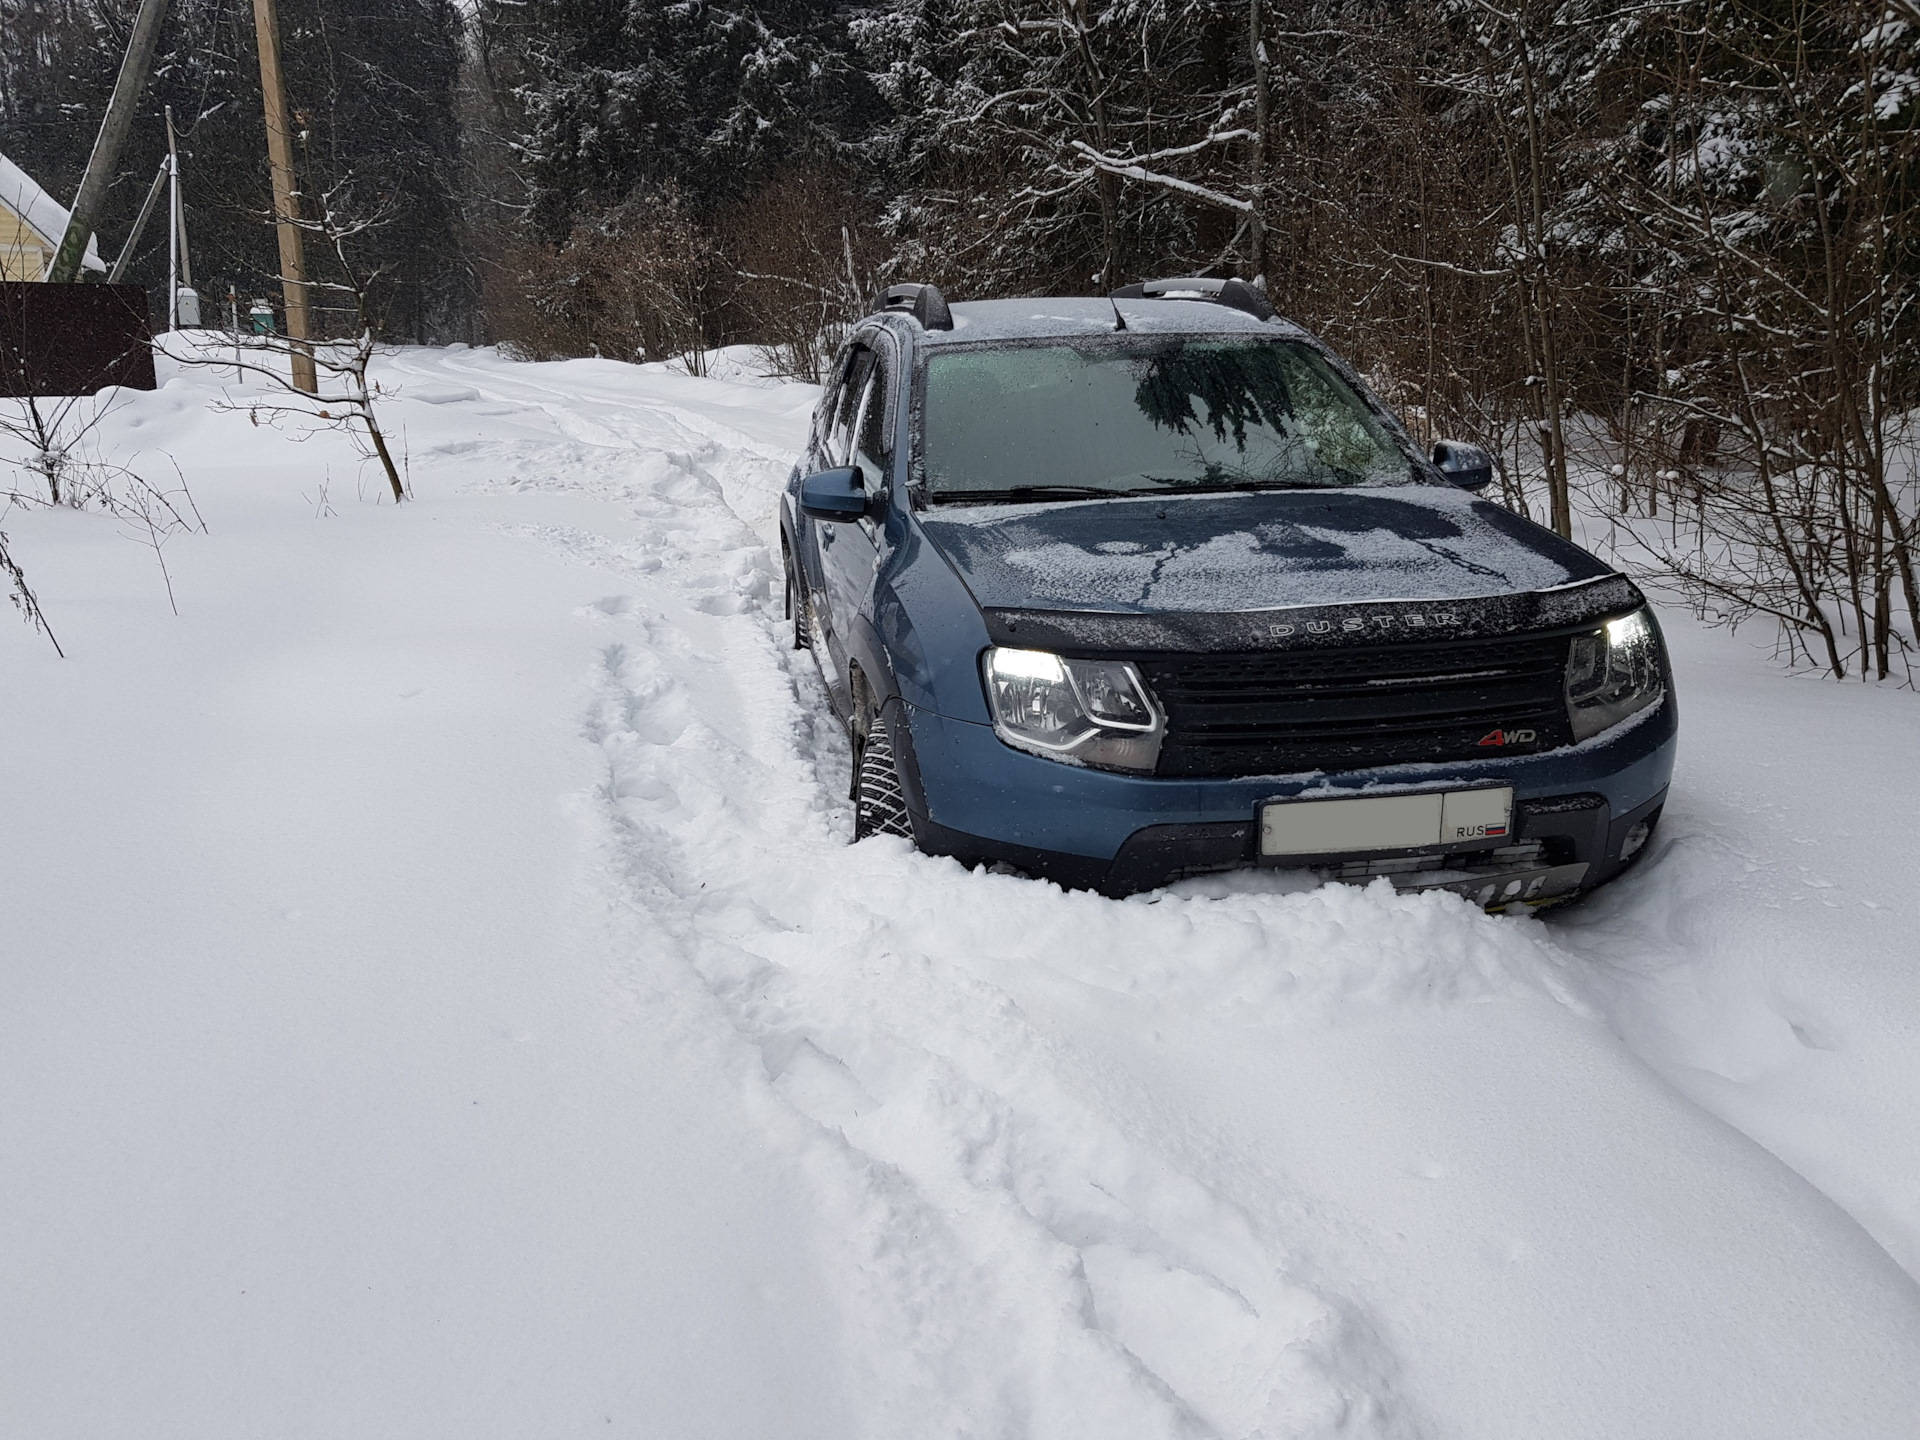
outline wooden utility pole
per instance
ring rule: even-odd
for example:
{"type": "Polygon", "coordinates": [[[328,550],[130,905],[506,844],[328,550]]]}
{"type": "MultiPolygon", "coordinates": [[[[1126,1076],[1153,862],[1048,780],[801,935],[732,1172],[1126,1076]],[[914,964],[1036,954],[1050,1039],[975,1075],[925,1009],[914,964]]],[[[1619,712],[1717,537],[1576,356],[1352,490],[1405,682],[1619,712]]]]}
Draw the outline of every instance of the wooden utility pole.
{"type": "Polygon", "coordinates": [[[79,278],[95,218],[113,178],[154,51],[167,0],[142,0],[109,104],[70,213],[68,226],[46,275],[48,282],[71,283],[79,278]]]}
{"type": "Polygon", "coordinates": [[[287,108],[280,61],[275,0],[253,0],[274,200],[287,332],[292,344],[292,378],[295,388],[310,393],[318,392],[314,362],[307,342],[310,338],[308,298],[287,108]]]}

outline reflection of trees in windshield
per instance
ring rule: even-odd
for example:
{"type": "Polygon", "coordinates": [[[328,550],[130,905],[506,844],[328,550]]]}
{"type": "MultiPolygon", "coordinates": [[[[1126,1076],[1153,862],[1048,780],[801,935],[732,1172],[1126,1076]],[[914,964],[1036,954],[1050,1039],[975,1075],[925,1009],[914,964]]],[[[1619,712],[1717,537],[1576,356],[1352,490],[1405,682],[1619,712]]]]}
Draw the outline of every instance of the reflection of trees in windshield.
{"type": "Polygon", "coordinates": [[[1141,477],[1171,489],[1229,489],[1245,487],[1297,487],[1330,483],[1349,484],[1362,478],[1358,472],[1333,469],[1311,454],[1301,455],[1301,446],[1295,443],[1284,450],[1273,450],[1244,464],[1231,464],[1194,454],[1180,456],[1191,461],[1192,468],[1188,473],[1176,475],[1149,474],[1141,477]]]}
{"type": "Polygon", "coordinates": [[[1263,422],[1279,434],[1286,434],[1293,407],[1278,347],[1183,346],[1152,358],[1135,392],[1137,406],[1158,426],[1185,435],[1199,420],[1192,401],[1197,398],[1207,404],[1208,420],[1215,438],[1224,441],[1230,425],[1237,449],[1246,450],[1246,424],[1263,422]]]}
{"type": "Polygon", "coordinates": [[[1156,426],[1182,435],[1197,435],[1202,425],[1194,401],[1206,405],[1206,422],[1216,441],[1224,442],[1230,429],[1236,451],[1247,453],[1249,424],[1268,429],[1270,452],[1262,463],[1234,466],[1195,454],[1203,472],[1188,483],[1221,484],[1233,479],[1264,480],[1306,462],[1355,478],[1377,465],[1386,447],[1351,395],[1296,347],[1275,345],[1229,346],[1182,344],[1151,357],[1134,393],[1137,406],[1156,426]]]}

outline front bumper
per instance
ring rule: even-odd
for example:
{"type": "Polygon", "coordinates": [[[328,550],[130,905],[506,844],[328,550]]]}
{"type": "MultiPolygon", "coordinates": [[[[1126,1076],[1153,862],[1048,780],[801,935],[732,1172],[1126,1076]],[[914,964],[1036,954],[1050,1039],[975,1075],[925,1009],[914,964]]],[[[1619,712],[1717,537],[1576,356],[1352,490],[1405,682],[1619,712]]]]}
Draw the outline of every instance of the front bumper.
{"type": "MultiPolygon", "coordinates": [[[[1504,850],[1448,856],[1458,874],[1430,882],[1491,904],[1564,898],[1607,881],[1631,862],[1629,838],[1657,818],[1672,775],[1678,716],[1670,691],[1660,707],[1609,736],[1544,754],[1333,773],[1194,779],[1135,776],[1068,765],[1018,751],[999,740],[990,725],[960,721],[902,704],[894,726],[918,843],[923,849],[974,863],[1000,860],[1067,886],[1118,895],[1152,889],[1187,876],[1257,865],[1257,807],[1268,800],[1393,788],[1446,789],[1497,782],[1514,787],[1516,832],[1504,850]],[[1528,861],[1517,856],[1537,841],[1528,861]]],[[[1358,879],[1379,856],[1361,854],[1315,859],[1312,868],[1358,879]]],[[[1395,876],[1396,883],[1418,883],[1418,874],[1395,876]]]]}

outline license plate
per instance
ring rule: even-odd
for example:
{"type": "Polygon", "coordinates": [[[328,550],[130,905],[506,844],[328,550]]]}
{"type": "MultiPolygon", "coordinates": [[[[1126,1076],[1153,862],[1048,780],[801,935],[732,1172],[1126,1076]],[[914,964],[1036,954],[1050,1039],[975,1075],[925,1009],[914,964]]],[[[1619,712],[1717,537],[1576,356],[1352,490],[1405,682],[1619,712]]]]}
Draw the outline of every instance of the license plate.
{"type": "Polygon", "coordinates": [[[1321,855],[1416,849],[1509,837],[1511,828],[1512,790],[1502,787],[1455,791],[1271,802],[1261,808],[1261,855],[1269,857],[1321,855]]]}

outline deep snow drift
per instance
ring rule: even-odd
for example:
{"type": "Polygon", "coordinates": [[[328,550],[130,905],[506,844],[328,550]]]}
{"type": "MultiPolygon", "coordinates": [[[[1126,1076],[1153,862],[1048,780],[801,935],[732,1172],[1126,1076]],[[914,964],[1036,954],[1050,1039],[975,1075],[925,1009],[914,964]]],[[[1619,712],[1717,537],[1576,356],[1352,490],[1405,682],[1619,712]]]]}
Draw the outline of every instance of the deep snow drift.
{"type": "Polygon", "coordinates": [[[1737,639],[1669,617],[1684,715],[1681,773],[1651,862],[1606,894],[1551,920],[1486,917],[1454,899],[1238,876],[1119,903],[919,856],[898,840],[849,845],[845,749],[806,656],[785,648],[769,551],[774,503],[814,394],[586,361],[536,367],[462,350],[400,352],[382,365],[418,499],[396,512],[332,432],[297,440],[210,408],[218,375],[196,370],[121,403],[104,431],[120,460],[183,469],[211,531],[167,544],[178,619],[150,556],[98,515],[16,511],[4,522],[72,659],[15,623],[0,628],[0,918],[0,1255],[0,1433],[28,1435],[761,1436],[1913,1436],[1920,1409],[1920,839],[1920,713],[1913,696],[1782,677],[1737,639]]]}

